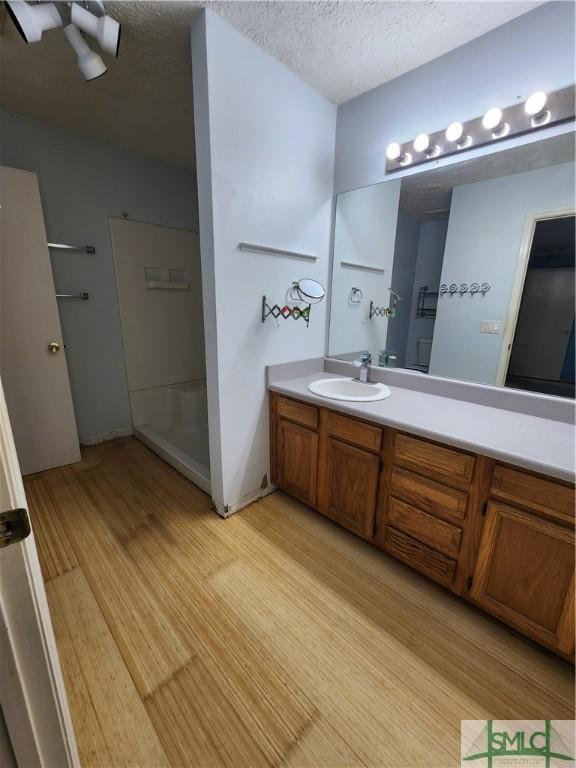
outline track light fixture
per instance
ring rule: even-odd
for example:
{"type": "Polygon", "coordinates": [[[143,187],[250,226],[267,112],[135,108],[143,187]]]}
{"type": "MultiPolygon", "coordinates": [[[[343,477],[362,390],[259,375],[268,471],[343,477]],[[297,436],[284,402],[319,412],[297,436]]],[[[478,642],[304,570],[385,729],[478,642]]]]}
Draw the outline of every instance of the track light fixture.
{"type": "Polygon", "coordinates": [[[77,55],[80,71],[86,80],[94,80],[106,72],[107,68],[101,57],[90,49],[83,36],[85,32],[94,37],[104,52],[118,58],[121,29],[120,24],[105,13],[103,0],[86,0],[86,2],[74,2],[62,3],[46,2],[30,3],[25,0],[6,0],[6,8],[16,28],[26,43],[32,43],[40,41],[45,31],[65,26],[61,13],[68,22],[64,29],[65,36],[77,55]]]}
{"type": "Polygon", "coordinates": [[[121,28],[119,23],[107,15],[97,16],[77,3],[72,3],[71,14],[71,23],[84,32],[96,38],[98,43],[104,52],[109,54],[117,58],[119,50],[121,28]]]}
{"type": "Polygon", "coordinates": [[[16,28],[26,43],[33,43],[41,40],[43,32],[52,29],[62,27],[63,23],[60,15],[54,3],[40,3],[32,6],[23,0],[9,0],[6,4],[7,10],[16,28]]]}
{"type": "Polygon", "coordinates": [[[99,55],[90,49],[78,28],[71,23],[64,28],[65,36],[77,55],[77,60],[78,66],[84,78],[89,81],[97,78],[103,75],[107,72],[107,68],[102,59],[99,55]]]}
{"type": "Polygon", "coordinates": [[[471,149],[547,127],[574,120],[576,111],[574,86],[551,92],[537,91],[505,108],[492,107],[482,116],[463,122],[454,121],[445,129],[429,134],[421,133],[411,140],[403,143],[395,142],[388,144],[386,151],[386,173],[399,171],[408,165],[413,166],[433,161],[471,149]]]}

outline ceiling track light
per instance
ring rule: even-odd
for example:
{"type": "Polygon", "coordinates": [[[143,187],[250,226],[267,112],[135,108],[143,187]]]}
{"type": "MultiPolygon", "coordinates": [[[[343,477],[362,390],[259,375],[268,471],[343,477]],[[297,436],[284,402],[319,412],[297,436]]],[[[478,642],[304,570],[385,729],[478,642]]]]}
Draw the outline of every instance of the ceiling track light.
{"type": "Polygon", "coordinates": [[[71,7],[71,23],[77,27],[85,33],[95,38],[103,51],[117,58],[119,50],[121,33],[121,29],[120,25],[117,21],[106,15],[98,16],[95,15],[78,3],[74,2],[71,7]]]}
{"type": "Polygon", "coordinates": [[[84,78],[88,81],[94,80],[102,76],[107,72],[107,68],[102,59],[98,54],[92,51],[84,39],[79,29],[71,23],[64,28],[65,36],[77,55],[77,60],[78,66],[84,78]]]}
{"type": "Polygon", "coordinates": [[[398,171],[408,164],[416,165],[428,162],[508,138],[528,133],[541,128],[575,120],[575,88],[571,86],[548,94],[543,91],[535,91],[523,101],[506,108],[492,107],[482,116],[464,123],[455,121],[444,130],[429,134],[418,134],[413,140],[403,143],[393,142],[388,145],[386,151],[386,173],[398,171]]]}
{"type": "Polygon", "coordinates": [[[11,19],[19,33],[27,44],[41,41],[43,32],[63,26],[63,21],[54,3],[45,2],[34,5],[30,5],[23,0],[10,0],[6,2],[6,7],[11,19]]]}

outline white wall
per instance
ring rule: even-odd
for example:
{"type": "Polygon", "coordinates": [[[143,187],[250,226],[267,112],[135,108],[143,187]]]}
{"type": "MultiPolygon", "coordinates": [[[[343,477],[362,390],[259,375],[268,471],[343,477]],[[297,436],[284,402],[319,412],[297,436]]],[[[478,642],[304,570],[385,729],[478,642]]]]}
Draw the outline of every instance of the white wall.
{"type": "Polygon", "coordinates": [[[192,30],[192,48],[201,245],[205,315],[210,431],[210,456],[213,498],[220,513],[233,510],[258,494],[264,475],[269,474],[269,444],[264,365],[324,354],[327,302],[313,307],[308,329],[302,320],[261,321],[261,300],[264,293],[271,302],[286,303],[286,293],[292,281],[307,275],[327,284],[331,225],[336,107],[211,11],[203,11],[192,30]],[[283,258],[239,252],[238,243],[244,241],[318,255],[314,264],[283,258]]]}
{"type": "Polygon", "coordinates": [[[130,414],[109,225],[109,216],[119,217],[126,211],[131,219],[194,230],[198,230],[195,178],[191,172],[151,159],[14,112],[0,110],[0,164],[36,172],[38,176],[48,238],[51,242],[68,242],[96,246],[96,255],[54,252],[52,262],[56,286],[61,292],[89,291],[90,301],[60,303],[59,307],[80,442],[88,442],[130,427],[130,414]]]}
{"type": "Polygon", "coordinates": [[[396,315],[389,320],[385,347],[389,353],[396,353],[398,359],[393,363],[389,363],[395,367],[406,367],[406,349],[411,317],[411,307],[420,228],[419,222],[411,216],[399,210],[397,225],[394,255],[394,263],[390,283],[393,288],[402,298],[396,306],[396,315]]]}
{"type": "Polygon", "coordinates": [[[428,286],[430,291],[436,292],[439,287],[443,261],[448,222],[448,218],[430,221],[425,221],[420,224],[417,256],[414,275],[413,293],[411,298],[410,321],[406,349],[406,366],[410,367],[416,365],[418,361],[418,339],[433,339],[435,317],[417,317],[418,295],[421,287],[428,286]]]}
{"type": "Polygon", "coordinates": [[[188,231],[113,218],[110,223],[118,288],[129,392],[202,379],[205,377],[204,339],[200,259],[198,236],[188,231]],[[171,290],[161,285],[176,271],[174,277],[184,284],[187,290],[171,290]]]}
{"type": "Polygon", "coordinates": [[[400,180],[339,195],[337,200],[334,243],[334,253],[331,292],[329,354],[335,356],[369,350],[376,363],[379,351],[385,348],[388,323],[387,317],[369,317],[370,300],[378,306],[388,306],[390,298],[389,289],[391,284],[400,191],[400,180]],[[353,262],[386,270],[382,273],[345,266],[341,262],[353,262]],[[362,290],[362,300],[360,304],[350,302],[352,286],[362,290]]]}
{"type": "Polygon", "coordinates": [[[493,288],[486,294],[445,296],[439,298],[430,365],[430,374],[490,384],[496,383],[505,323],[528,215],[545,213],[574,206],[575,184],[573,162],[458,187],[453,190],[441,279],[443,283],[489,282],[493,288]],[[479,333],[481,320],[502,321],[502,334],[479,333]]]}
{"type": "MultiPolygon", "coordinates": [[[[573,85],[575,49],[575,5],[571,2],[547,2],[528,13],[406,74],[352,99],[338,108],[335,178],[336,193],[383,181],[385,177],[385,150],[390,141],[408,141],[421,132],[432,132],[443,129],[453,121],[463,121],[477,117],[494,105],[508,106],[538,90],[552,91],[573,85]]],[[[505,144],[523,143],[527,138],[520,137],[505,144]]]]}

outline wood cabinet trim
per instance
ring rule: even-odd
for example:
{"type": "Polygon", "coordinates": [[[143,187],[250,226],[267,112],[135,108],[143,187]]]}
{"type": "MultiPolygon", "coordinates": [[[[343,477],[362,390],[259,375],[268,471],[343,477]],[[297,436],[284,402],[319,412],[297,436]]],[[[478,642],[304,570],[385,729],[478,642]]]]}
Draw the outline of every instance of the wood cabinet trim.
{"type": "Polygon", "coordinates": [[[324,510],[328,516],[364,538],[372,540],[374,520],[376,509],[379,482],[380,462],[379,456],[329,436],[327,440],[326,451],[328,467],[327,472],[327,486],[324,510]],[[351,516],[346,516],[339,506],[346,506],[346,495],[344,490],[344,498],[333,498],[333,492],[342,491],[340,485],[342,476],[333,477],[335,460],[340,452],[340,456],[348,454],[351,460],[357,460],[356,470],[362,483],[358,489],[350,488],[353,497],[349,507],[356,508],[364,508],[364,514],[358,521],[351,516]],[[360,476],[363,471],[365,476],[360,476]]]}
{"type": "Polygon", "coordinates": [[[513,467],[497,463],[494,467],[490,491],[492,497],[523,508],[537,514],[567,525],[573,525],[575,517],[575,508],[574,487],[567,483],[513,467]]]}
{"type": "Polygon", "coordinates": [[[371,424],[359,421],[358,420],[333,411],[328,411],[326,423],[328,434],[341,440],[379,454],[381,449],[382,439],[382,429],[371,424]]]}
{"type": "Polygon", "coordinates": [[[574,534],[565,527],[542,519],[532,513],[517,509],[501,502],[490,501],[483,530],[470,596],[472,601],[497,617],[547,646],[566,655],[572,653],[574,646],[574,575],[572,566],[572,574],[555,631],[553,631],[510,606],[502,603],[486,592],[492,573],[491,569],[496,548],[500,544],[499,535],[501,525],[506,518],[516,521],[532,530],[557,539],[574,548],[574,534]]]}
{"type": "Polygon", "coordinates": [[[314,406],[282,396],[276,396],[276,411],[279,418],[282,418],[312,429],[317,429],[319,422],[319,409],[314,406]]]}
{"type": "Polygon", "coordinates": [[[392,471],[390,491],[393,496],[426,512],[456,525],[462,526],[466,517],[469,497],[467,492],[449,486],[400,466],[394,465],[392,471]]]}
{"type": "Polygon", "coordinates": [[[449,557],[456,559],[459,551],[462,534],[462,529],[435,516],[397,499],[392,496],[388,513],[388,524],[435,550],[449,557]]]}
{"type": "MultiPolygon", "coordinates": [[[[316,503],[317,487],[318,447],[318,432],[285,419],[278,418],[277,480],[279,485],[296,497],[314,507],[316,503]],[[310,443],[309,475],[308,488],[303,490],[294,485],[286,476],[289,465],[288,458],[285,453],[285,443],[284,436],[287,431],[298,434],[310,443]]],[[[306,457],[300,456],[298,460],[306,462],[306,457]]]]}
{"type": "Polygon", "coordinates": [[[468,488],[472,480],[476,458],[476,456],[467,452],[402,432],[398,432],[395,443],[394,462],[418,473],[464,490],[468,488]]]}
{"type": "Polygon", "coordinates": [[[384,549],[388,552],[420,572],[440,583],[449,587],[453,579],[456,565],[456,561],[388,525],[384,541],[384,549]]]}

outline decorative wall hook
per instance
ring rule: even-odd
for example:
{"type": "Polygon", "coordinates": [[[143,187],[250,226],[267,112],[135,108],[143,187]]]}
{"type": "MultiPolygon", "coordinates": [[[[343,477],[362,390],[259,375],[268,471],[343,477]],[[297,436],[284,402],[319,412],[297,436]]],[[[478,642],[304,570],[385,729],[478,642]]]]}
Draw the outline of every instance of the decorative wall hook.
{"type": "Polygon", "coordinates": [[[307,327],[309,325],[311,305],[308,305],[303,308],[296,306],[291,306],[285,305],[281,307],[277,304],[269,305],[266,300],[266,296],[262,296],[262,323],[264,323],[267,317],[271,316],[278,320],[281,318],[286,319],[291,318],[295,320],[302,318],[306,323],[307,327]]]}
{"type": "Polygon", "coordinates": [[[483,296],[491,290],[491,284],[487,282],[477,283],[479,282],[472,282],[469,286],[465,283],[458,284],[456,283],[450,283],[449,285],[444,283],[440,285],[439,292],[440,296],[447,294],[452,295],[458,294],[462,296],[468,293],[472,296],[476,294],[481,293],[483,296]]]}

